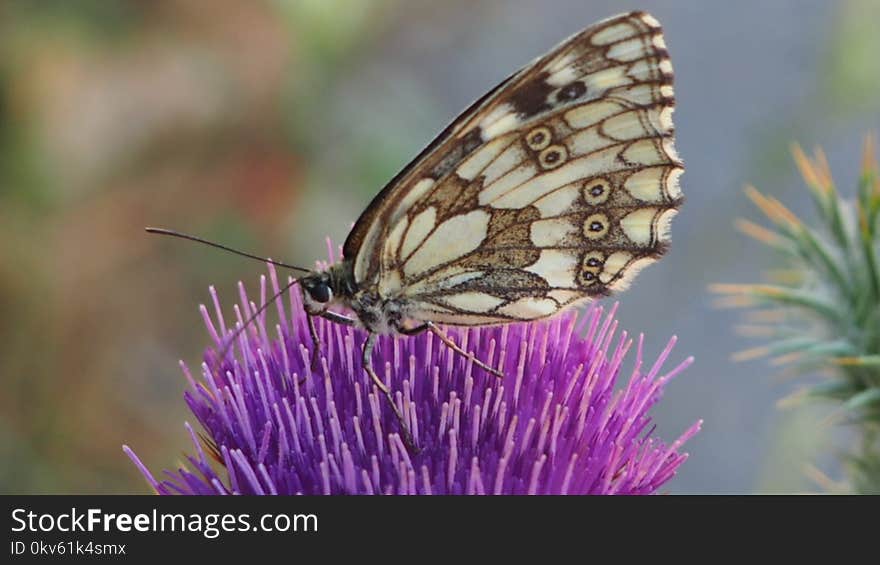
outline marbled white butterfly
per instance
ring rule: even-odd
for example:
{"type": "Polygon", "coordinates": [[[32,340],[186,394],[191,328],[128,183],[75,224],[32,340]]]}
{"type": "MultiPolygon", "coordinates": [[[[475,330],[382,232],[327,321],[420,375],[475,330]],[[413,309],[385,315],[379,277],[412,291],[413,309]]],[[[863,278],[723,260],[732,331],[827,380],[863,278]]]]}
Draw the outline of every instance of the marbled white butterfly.
{"type": "MultiPolygon", "coordinates": [[[[366,329],[370,334],[363,347],[363,365],[400,420],[405,436],[410,435],[389,390],[372,369],[371,352],[377,335],[431,331],[459,353],[467,356],[435,324],[467,326],[529,321],[549,317],[580,302],[624,289],[643,266],[656,260],[665,251],[669,222],[683,200],[677,182],[684,168],[673,146],[673,72],[659,22],[647,13],[635,12],[607,19],[581,31],[500,84],[469,107],[380,192],[357,221],[344,244],[342,260],[324,270],[310,272],[298,279],[308,315],[366,329]],[[332,310],[338,306],[353,312],[353,317],[332,310]]],[[[493,369],[474,358],[475,364],[498,375],[493,369]]]]}

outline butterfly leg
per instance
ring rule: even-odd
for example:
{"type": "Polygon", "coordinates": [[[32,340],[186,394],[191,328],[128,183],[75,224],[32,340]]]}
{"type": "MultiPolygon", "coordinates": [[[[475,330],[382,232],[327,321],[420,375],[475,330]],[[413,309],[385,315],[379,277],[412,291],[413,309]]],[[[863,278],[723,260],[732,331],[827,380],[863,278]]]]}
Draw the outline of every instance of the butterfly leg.
{"type": "MultiPolygon", "coordinates": [[[[320,357],[321,344],[314,321],[315,316],[306,312],[310,334],[313,344],[313,346],[310,364],[312,370],[316,370],[318,366],[318,361],[320,357]]],[[[346,316],[329,311],[325,311],[315,315],[318,315],[332,322],[348,326],[352,326],[356,325],[356,321],[346,316]]]]}
{"type": "Polygon", "coordinates": [[[396,404],[389,388],[379,377],[373,368],[372,363],[372,352],[378,334],[370,333],[363,347],[363,354],[362,363],[365,370],[368,374],[376,387],[383,393],[401,428],[405,445],[410,452],[414,453],[418,453],[419,449],[414,440],[408,426],[396,404]]]}
{"type": "Polygon", "coordinates": [[[318,360],[320,356],[321,343],[318,335],[313,316],[307,313],[307,318],[313,345],[310,366],[313,371],[317,369],[318,365],[318,360]]]}
{"type": "MultiPolygon", "coordinates": [[[[466,352],[444,333],[434,323],[426,322],[422,331],[425,329],[429,330],[456,353],[461,355],[472,361],[477,366],[499,378],[503,378],[504,374],[499,370],[493,368],[480,360],[473,355],[466,352]]],[[[413,329],[419,329],[423,326],[421,326],[413,329]]]]}

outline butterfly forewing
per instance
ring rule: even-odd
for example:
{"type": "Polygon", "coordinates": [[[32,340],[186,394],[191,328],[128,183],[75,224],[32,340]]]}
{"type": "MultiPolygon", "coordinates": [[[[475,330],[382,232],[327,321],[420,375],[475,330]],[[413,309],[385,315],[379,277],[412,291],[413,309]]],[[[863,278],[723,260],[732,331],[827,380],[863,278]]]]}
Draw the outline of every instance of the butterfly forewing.
{"type": "Polygon", "coordinates": [[[352,263],[357,286],[375,290],[380,296],[405,302],[407,314],[415,319],[459,325],[480,325],[541,318],[554,314],[577,301],[623,288],[640,268],[663,253],[668,225],[682,199],[676,182],[683,169],[673,146],[673,110],[672,70],[658,22],[648,14],[633,13],[603,21],[574,36],[503,83],[464,113],[377,197],[352,230],[343,252],[352,263]]]}

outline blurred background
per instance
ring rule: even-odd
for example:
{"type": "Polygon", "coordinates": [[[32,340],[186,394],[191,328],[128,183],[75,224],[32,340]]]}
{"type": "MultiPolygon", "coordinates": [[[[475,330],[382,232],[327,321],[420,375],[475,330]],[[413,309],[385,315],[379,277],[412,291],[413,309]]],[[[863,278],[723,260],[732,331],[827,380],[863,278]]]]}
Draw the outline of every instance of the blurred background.
{"type": "Polygon", "coordinates": [[[178,358],[196,364],[207,340],[197,308],[213,283],[223,297],[233,296],[235,280],[253,285],[264,267],[214,250],[144,234],[144,225],[171,227],[303,265],[326,256],[325,235],[340,243],[369,199],[456,114],[508,74],[595,20],[633,9],[649,10],[663,23],[676,72],[678,148],[688,167],[682,185],[688,200],[673,225],[672,250],[664,260],[643,272],[621,303],[622,328],[646,334],[652,355],[675,333],[680,339],[673,359],[694,355],[697,362],[673,383],[655,411],[660,436],[671,440],[699,417],[706,421],[702,432],[686,447],[692,456],[668,488],[673,493],[823,492],[809,464],[836,480],[842,476],[834,458],[852,439],[846,430],[829,424],[825,405],[782,409],[776,404],[799,385],[763,361],[733,363],[730,353],[755,344],[734,334],[735,313],[713,308],[707,283],[755,281],[774,258],[732,228],[735,216],[759,219],[741,191],[750,182],[810,219],[815,216],[789,154],[790,142],[824,146],[842,191],[854,193],[862,136],[880,128],[880,3],[875,0],[684,1],[471,0],[304,0],[300,1],[74,0],[0,2],[0,491],[6,493],[146,493],[149,489],[119,447],[129,443],[152,469],[171,467],[189,447],[178,358]]]}

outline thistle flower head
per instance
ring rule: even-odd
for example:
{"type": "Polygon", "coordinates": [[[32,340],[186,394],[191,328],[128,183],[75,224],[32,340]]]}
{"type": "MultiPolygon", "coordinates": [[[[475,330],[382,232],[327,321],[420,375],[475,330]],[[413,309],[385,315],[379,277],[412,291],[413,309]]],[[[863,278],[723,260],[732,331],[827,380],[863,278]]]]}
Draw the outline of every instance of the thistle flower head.
{"type": "Polygon", "coordinates": [[[796,145],[792,153],[818,211],[818,225],[813,226],[797,217],[776,199],[748,187],[747,194],[773,226],[771,230],[743,219],[737,224],[743,232],[776,250],[784,260],[783,267],[768,274],[768,281],[758,284],[716,284],[710,289],[723,295],[720,305],[749,308],[748,323],[740,328],[745,334],[766,339],[764,345],[736,354],[738,360],[772,355],[774,364],[791,366],[797,372],[812,372],[818,369],[831,369],[832,378],[805,389],[798,396],[830,398],[841,403],[841,413],[864,424],[863,454],[852,466],[858,476],[874,475],[874,486],[859,489],[880,492],[880,455],[870,453],[880,449],[880,286],[880,170],[876,161],[874,140],[869,136],[865,143],[858,189],[855,199],[846,199],[836,189],[826,157],[820,148],[811,159],[796,145]]]}
{"type": "MultiPolygon", "coordinates": [[[[182,363],[189,386],[184,399],[204,430],[199,438],[188,423],[194,451],[187,464],[157,479],[128,447],[124,448],[155,491],[161,494],[371,494],[375,493],[414,494],[648,494],[668,481],[688,455],[679,452],[682,444],[699,430],[699,421],[668,446],[656,439],[648,412],[659,399],[666,383],[692,362],[689,358],[668,372],[661,371],[675,342],[674,338],[651,367],[643,366],[641,337],[635,346],[635,366],[625,383],[618,383],[625,358],[634,344],[624,331],[618,338],[614,315],[594,306],[578,321],[574,312],[549,322],[468,329],[447,328],[448,335],[467,350],[505,372],[504,380],[483,372],[428,332],[415,337],[379,338],[372,362],[391,389],[421,451],[412,454],[404,447],[395,418],[362,369],[360,351],[366,332],[317,319],[321,348],[320,368],[310,369],[312,344],[298,292],[289,293],[289,308],[277,300],[278,323],[270,327],[264,315],[242,333],[222,360],[216,357],[231,329],[212,288],[213,317],[203,305],[202,314],[213,342],[202,363],[202,378],[197,380],[182,363]]],[[[239,325],[256,307],[240,284],[241,305],[234,308],[239,325]]],[[[262,277],[261,302],[267,299],[267,279],[262,277]]],[[[277,278],[270,265],[271,288],[278,290],[277,278]]]]}

